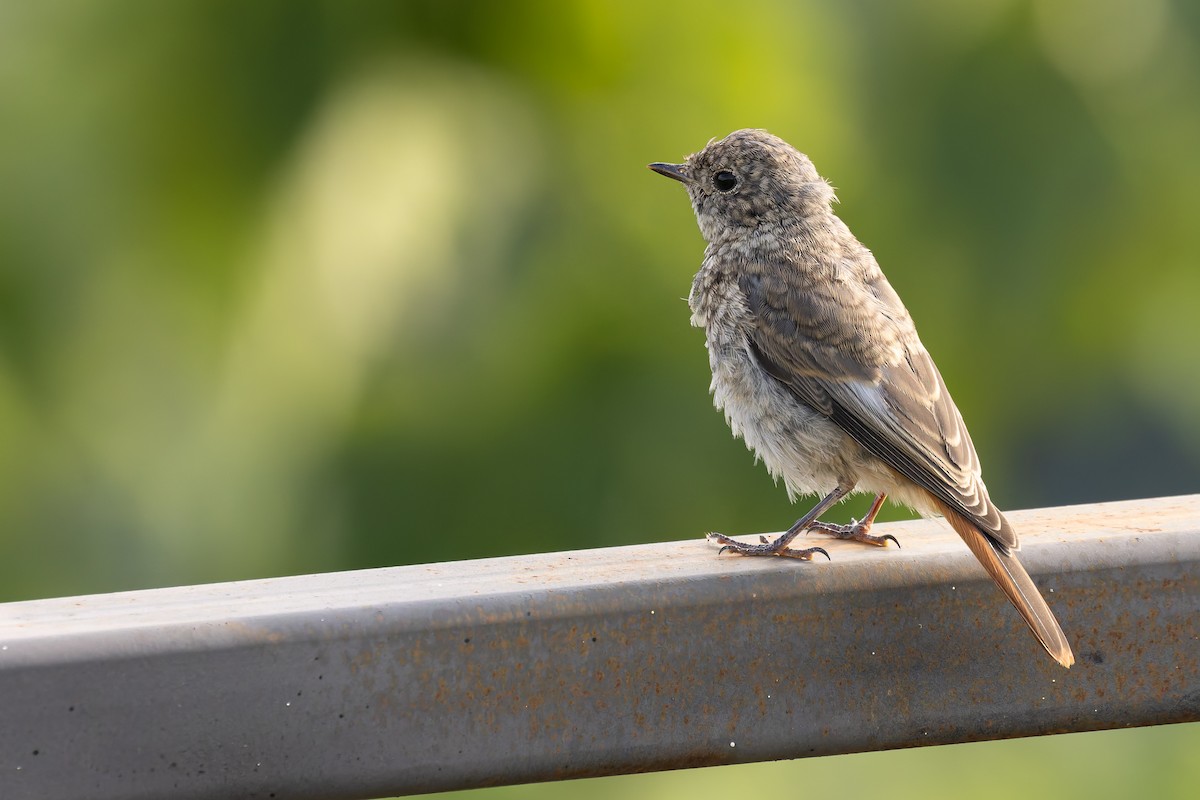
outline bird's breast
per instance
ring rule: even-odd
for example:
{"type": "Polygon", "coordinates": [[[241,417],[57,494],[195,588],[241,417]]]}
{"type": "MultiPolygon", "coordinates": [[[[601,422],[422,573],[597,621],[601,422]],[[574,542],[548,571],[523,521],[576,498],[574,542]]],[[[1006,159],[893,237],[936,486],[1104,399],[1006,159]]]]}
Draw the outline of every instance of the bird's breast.
{"type": "Polygon", "coordinates": [[[689,299],[693,324],[704,329],[712,374],[711,390],[716,407],[723,411],[732,430],[762,460],[774,478],[783,478],[790,495],[829,491],[845,477],[846,435],[828,418],[799,401],[784,385],[766,372],[755,356],[751,345],[755,322],[735,277],[704,269],[695,278],[689,299]]]}

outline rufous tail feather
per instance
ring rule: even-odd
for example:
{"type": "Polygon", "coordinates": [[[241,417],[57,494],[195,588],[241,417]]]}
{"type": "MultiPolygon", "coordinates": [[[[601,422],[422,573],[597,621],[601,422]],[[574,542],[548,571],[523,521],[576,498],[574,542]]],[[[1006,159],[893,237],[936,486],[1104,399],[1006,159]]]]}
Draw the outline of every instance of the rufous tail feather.
{"type": "Polygon", "coordinates": [[[1021,564],[1013,554],[1006,554],[996,547],[990,539],[965,518],[941,501],[931,496],[932,501],[967,545],[994,581],[1010,600],[1047,652],[1063,666],[1069,668],[1074,662],[1073,652],[1053,613],[1021,564]]]}

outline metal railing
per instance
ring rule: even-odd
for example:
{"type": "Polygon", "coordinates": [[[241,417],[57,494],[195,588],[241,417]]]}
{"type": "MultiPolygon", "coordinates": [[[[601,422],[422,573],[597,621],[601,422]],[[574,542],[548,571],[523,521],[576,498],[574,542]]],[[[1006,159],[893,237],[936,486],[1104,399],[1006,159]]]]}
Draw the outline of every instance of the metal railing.
{"type": "Polygon", "coordinates": [[[1200,495],[1012,513],[1024,541],[1023,560],[1055,610],[1079,660],[1068,672],[1047,656],[955,535],[940,520],[886,524],[904,548],[883,550],[826,540],[832,563],[720,556],[699,537],[689,541],[0,604],[0,798],[354,798],[1196,720],[1200,713],[1200,495]]]}

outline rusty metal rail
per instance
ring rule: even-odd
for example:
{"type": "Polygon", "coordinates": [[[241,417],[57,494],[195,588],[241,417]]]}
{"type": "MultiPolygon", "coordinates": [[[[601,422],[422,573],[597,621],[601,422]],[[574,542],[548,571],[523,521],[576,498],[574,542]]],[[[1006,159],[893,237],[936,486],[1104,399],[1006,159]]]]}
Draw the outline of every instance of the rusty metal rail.
{"type": "Polygon", "coordinates": [[[1014,513],[1027,567],[1049,598],[1075,648],[1079,663],[1067,672],[1045,655],[957,538],[940,520],[888,524],[905,549],[878,550],[829,541],[832,563],[721,557],[702,540],[26,602],[0,605],[0,798],[350,798],[1196,720],[1200,712],[1200,495],[1014,513]]]}

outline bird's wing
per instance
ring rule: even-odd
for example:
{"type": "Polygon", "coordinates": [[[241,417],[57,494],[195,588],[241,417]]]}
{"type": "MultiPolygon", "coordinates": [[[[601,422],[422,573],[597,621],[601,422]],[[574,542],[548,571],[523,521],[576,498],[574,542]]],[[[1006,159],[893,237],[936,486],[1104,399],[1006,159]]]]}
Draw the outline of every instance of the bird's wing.
{"type": "Polygon", "coordinates": [[[878,270],[869,281],[822,282],[808,291],[789,290],[787,279],[773,271],[745,271],[737,280],[756,323],[751,345],[765,370],[784,384],[804,403],[826,415],[871,453],[979,527],[1004,553],[1018,548],[1017,536],[991,500],[981,479],[978,458],[964,422],[928,352],[924,349],[900,300],[878,270]]]}

